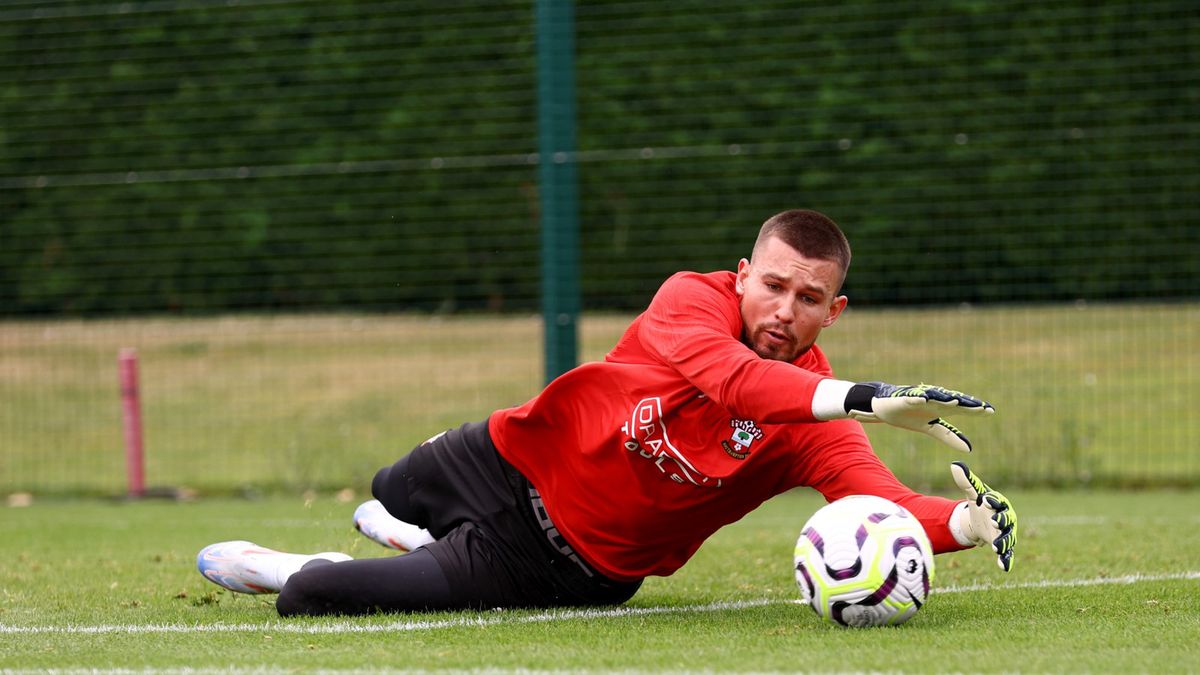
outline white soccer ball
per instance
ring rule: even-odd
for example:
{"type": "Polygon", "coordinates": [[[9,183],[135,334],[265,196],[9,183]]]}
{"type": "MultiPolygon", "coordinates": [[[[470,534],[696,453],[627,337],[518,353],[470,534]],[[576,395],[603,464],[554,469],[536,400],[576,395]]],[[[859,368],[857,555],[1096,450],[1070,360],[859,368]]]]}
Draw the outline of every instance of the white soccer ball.
{"type": "Polygon", "coordinates": [[[795,576],[803,601],[825,620],[844,626],[862,627],[901,624],[911,618],[926,602],[934,575],[933,547],[918,519],[894,502],[875,496],[849,496],[827,505],[816,512],[803,527],[794,552],[795,576]]]}

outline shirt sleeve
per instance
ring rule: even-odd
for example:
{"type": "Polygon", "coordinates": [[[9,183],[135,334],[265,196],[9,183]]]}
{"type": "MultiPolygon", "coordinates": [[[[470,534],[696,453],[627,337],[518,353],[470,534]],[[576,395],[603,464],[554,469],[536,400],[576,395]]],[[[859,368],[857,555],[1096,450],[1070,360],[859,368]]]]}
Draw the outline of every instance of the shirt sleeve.
{"type": "Polygon", "coordinates": [[[817,421],[812,412],[812,400],[817,384],[828,376],[804,369],[792,363],[763,359],[741,342],[742,322],[735,295],[706,275],[680,273],[665,282],[639,321],[638,336],[642,348],[666,365],[677,371],[702,392],[737,416],[768,424],[817,421]]]}
{"type": "Polygon", "coordinates": [[[936,553],[955,551],[967,548],[956,540],[950,530],[949,523],[952,512],[961,501],[917,493],[899,481],[874,452],[859,422],[850,420],[836,420],[819,425],[819,438],[796,466],[800,472],[799,483],[810,486],[819,491],[830,502],[851,495],[874,495],[893,501],[906,509],[920,521],[936,553]]]}

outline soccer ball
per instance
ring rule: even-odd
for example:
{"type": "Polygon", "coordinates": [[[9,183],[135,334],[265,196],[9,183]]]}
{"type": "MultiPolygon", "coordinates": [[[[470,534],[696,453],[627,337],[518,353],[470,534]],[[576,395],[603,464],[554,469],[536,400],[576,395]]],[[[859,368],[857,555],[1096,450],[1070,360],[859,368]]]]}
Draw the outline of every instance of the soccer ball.
{"type": "Polygon", "coordinates": [[[860,627],[901,624],[911,618],[926,602],[934,575],[933,550],[918,519],[894,502],[875,496],[849,496],[827,505],[816,512],[803,527],[794,552],[795,576],[803,601],[825,620],[844,626],[860,627]]]}

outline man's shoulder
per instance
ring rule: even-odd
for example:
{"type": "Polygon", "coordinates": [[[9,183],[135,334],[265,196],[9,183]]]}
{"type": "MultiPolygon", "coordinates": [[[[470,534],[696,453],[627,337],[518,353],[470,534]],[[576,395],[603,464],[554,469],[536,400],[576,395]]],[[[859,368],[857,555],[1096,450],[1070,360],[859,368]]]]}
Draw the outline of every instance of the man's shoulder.
{"type": "Polygon", "coordinates": [[[735,295],[735,280],[736,276],[733,272],[723,270],[705,273],[690,271],[680,271],[670,276],[662,285],[662,289],[680,292],[698,292],[708,289],[719,291],[723,294],[735,295]]]}
{"type": "Polygon", "coordinates": [[[738,313],[738,296],[735,289],[735,276],[732,272],[722,271],[704,273],[689,271],[682,271],[674,274],[665,281],[658,290],[649,308],[650,313],[658,312],[679,313],[691,316],[710,316],[714,314],[736,320],[738,313]]]}
{"type": "Polygon", "coordinates": [[[720,270],[708,272],[703,272],[689,271],[688,270],[676,272],[668,278],[668,282],[674,280],[686,280],[718,286],[728,286],[732,288],[736,274],[728,270],[720,270]]]}

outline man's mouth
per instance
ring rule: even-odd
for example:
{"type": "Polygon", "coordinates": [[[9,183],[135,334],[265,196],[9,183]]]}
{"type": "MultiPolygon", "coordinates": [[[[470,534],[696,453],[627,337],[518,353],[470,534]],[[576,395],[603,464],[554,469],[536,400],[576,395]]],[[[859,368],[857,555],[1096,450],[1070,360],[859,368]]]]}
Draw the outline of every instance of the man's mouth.
{"type": "Polygon", "coordinates": [[[772,329],[764,329],[763,332],[772,342],[781,343],[788,343],[792,341],[792,337],[787,333],[783,331],[772,329]]]}

